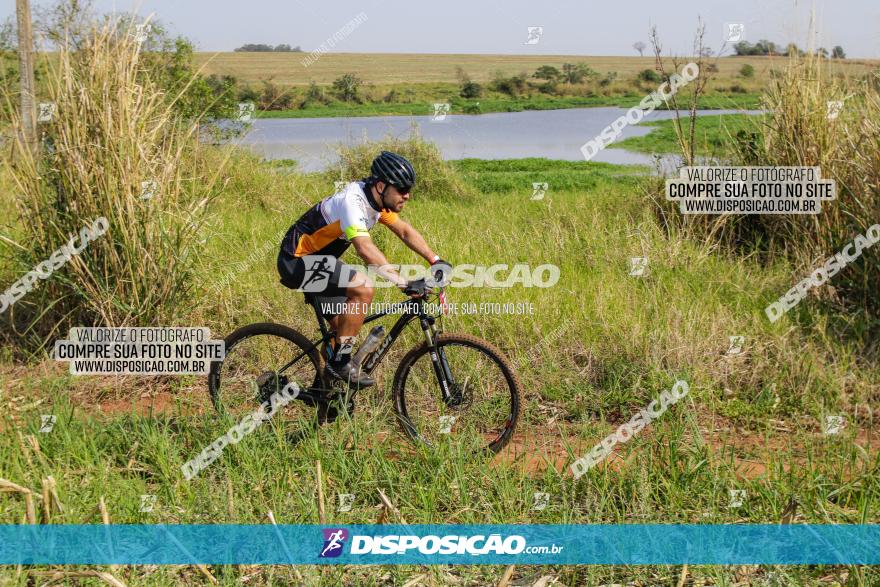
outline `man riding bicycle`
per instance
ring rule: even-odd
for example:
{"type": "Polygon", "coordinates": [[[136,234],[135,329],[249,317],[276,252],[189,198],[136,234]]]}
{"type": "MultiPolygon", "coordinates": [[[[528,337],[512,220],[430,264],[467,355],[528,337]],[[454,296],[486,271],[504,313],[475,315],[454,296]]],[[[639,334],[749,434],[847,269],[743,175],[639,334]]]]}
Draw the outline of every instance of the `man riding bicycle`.
{"type": "Polygon", "coordinates": [[[351,244],[365,264],[382,268],[381,275],[411,296],[425,295],[425,279],[408,282],[389,266],[384,255],[371,240],[369,230],[378,223],[384,224],[406,245],[432,265],[445,264],[433,251],[419,232],[397,216],[408,200],[416,179],[414,169],[407,159],[394,153],[383,151],[372,161],[370,177],[348,184],[340,191],[322,200],[307,211],[290,227],[282,241],[277,264],[282,284],[292,289],[303,289],[307,297],[318,292],[324,307],[339,307],[343,312],[325,314],[336,335],[326,353],[325,375],[359,388],[371,386],[376,382],[350,363],[352,350],[374,296],[374,288],[366,276],[338,260],[351,244]]]}

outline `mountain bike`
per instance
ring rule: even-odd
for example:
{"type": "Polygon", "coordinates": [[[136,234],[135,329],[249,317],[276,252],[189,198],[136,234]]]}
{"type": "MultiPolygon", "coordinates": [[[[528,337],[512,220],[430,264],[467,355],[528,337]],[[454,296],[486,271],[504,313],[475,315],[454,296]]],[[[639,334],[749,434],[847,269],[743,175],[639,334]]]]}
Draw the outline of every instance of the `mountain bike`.
{"type": "MultiPolygon", "coordinates": [[[[368,324],[392,314],[399,314],[397,321],[375,349],[364,358],[360,367],[371,377],[406,326],[418,323],[425,341],[411,349],[402,357],[393,376],[391,391],[396,420],[404,435],[417,444],[435,446],[453,437],[473,443],[476,449],[497,453],[509,442],[518,421],[520,406],[520,384],[508,358],[497,348],[488,342],[467,334],[447,334],[443,332],[443,312],[446,302],[442,288],[438,288],[437,304],[428,304],[433,299],[427,295],[409,298],[367,317],[364,323],[368,324]],[[442,311],[430,311],[435,306],[442,311]]],[[[329,381],[324,377],[319,347],[329,342],[335,334],[329,327],[321,307],[325,299],[306,293],[306,300],[314,310],[321,336],[313,341],[290,327],[274,323],[254,323],[236,330],[225,339],[226,358],[212,363],[208,382],[211,397],[217,411],[241,415],[252,411],[278,391],[293,382],[300,388],[296,399],[278,411],[273,420],[287,426],[312,424],[333,406],[351,410],[353,405],[349,401],[355,392],[342,383],[329,381]]]]}

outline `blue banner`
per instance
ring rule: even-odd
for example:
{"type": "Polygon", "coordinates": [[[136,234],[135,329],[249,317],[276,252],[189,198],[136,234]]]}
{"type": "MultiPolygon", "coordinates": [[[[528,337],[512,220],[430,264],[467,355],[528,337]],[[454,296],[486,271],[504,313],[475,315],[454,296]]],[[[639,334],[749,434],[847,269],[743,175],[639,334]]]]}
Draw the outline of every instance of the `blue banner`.
{"type": "Polygon", "coordinates": [[[452,564],[609,564],[632,565],[659,564],[841,564],[880,565],[880,525],[350,525],[346,526],[274,525],[0,525],[0,564],[452,564]]]}

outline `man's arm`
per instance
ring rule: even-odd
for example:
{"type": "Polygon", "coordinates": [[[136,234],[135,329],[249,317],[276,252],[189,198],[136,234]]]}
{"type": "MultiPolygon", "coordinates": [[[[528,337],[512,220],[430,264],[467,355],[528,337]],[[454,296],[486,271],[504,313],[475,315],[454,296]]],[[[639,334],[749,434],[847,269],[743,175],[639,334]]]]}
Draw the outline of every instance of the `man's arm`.
{"type": "Polygon", "coordinates": [[[422,235],[408,223],[401,219],[398,220],[387,226],[407,247],[424,258],[428,263],[432,263],[439,258],[427,244],[422,235]]]}
{"type": "Polygon", "coordinates": [[[352,243],[359,257],[365,262],[380,269],[377,273],[401,288],[405,287],[408,283],[397,272],[388,266],[389,264],[383,253],[378,249],[369,236],[359,236],[352,239],[352,243]]]}

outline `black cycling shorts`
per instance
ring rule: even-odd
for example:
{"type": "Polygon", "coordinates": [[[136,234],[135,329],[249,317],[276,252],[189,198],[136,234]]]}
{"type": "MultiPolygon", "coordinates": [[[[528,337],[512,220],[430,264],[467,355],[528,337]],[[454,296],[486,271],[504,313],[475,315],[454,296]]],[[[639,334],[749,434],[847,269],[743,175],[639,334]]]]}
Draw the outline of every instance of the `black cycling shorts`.
{"type": "MultiPolygon", "coordinates": [[[[317,256],[295,257],[281,249],[278,256],[277,265],[281,283],[288,288],[303,291],[307,302],[312,303],[316,301],[323,307],[337,307],[346,301],[347,296],[346,284],[352,282],[356,273],[354,268],[343,263],[337,258],[329,256],[317,256]]],[[[334,316],[337,312],[321,312],[326,316],[334,316]]]]}

